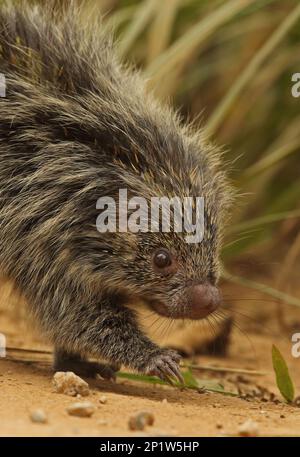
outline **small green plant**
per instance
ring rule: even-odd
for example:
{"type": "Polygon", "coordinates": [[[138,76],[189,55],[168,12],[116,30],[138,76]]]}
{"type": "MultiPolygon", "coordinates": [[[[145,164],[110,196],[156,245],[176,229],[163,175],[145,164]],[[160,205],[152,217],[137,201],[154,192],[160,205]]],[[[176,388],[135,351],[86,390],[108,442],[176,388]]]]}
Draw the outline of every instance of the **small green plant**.
{"type": "MultiPolygon", "coordinates": [[[[175,387],[185,388],[199,391],[220,393],[224,395],[231,396],[238,396],[238,393],[225,390],[223,385],[217,380],[213,380],[201,379],[196,378],[189,367],[187,370],[181,372],[184,380],[184,384],[180,384],[179,382],[175,381],[171,384],[175,387]]],[[[134,381],[138,381],[145,382],[152,384],[170,385],[166,382],[161,380],[156,377],[124,372],[118,372],[117,377],[134,381]]]]}

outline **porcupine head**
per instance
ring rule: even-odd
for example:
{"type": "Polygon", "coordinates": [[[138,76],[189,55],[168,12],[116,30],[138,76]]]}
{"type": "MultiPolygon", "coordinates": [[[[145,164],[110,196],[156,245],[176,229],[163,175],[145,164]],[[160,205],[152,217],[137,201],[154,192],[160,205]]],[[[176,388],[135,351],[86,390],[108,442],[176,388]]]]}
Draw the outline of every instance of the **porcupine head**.
{"type": "Polygon", "coordinates": [[[218,170],[215,155],[191,130],[188,135],[176,118],[172,117],[172,124],[165,124],[165,116],[161,113],[161,123],[158,118],[155,124],[149,124],[147,132],[142,133],[133,149],[138,148],[142,155],[134,151],[126,166],[117,159],[118,165],[125,170],[120,173],[122,185],[113,191],[114,199],[113,203],[100,198],[97,203],[98,208],[104,209],[99,214],[96,225],[100,232],[111,231],[100,235],[111,239],[110,243],[112,259],[109,263],[110,277],[105,281],[113,289],[119,283],[121,291],[134,301],[142,299],[149,308],[160,315],[174,319],[203,319],[218,308],[221,302],[221,296],[217,284],[220,270],[219,257],[224,215],[227,203],[226,186],[223,174],[218,170]],[[132,166],[136,173],[128,172],[132,166]]]}

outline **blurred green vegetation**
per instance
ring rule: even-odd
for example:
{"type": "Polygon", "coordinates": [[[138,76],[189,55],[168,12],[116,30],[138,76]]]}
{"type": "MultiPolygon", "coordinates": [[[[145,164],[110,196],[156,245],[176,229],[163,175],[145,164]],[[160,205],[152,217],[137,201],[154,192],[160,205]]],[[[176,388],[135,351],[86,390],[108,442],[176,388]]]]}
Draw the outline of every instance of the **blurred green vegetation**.
{"type": "MultiPolygon", "coordinates": [[[[248,256],[263,257],[279,263],[278,278],[274,287],[285,288],[300,250],[300,108],[300,98],[294,98],[291,93],[293,73],[300,72],[300,0],[229,0],[225,1],[217,0],[98,0],[97,5],[105,15],[105,21],[114,27],[121,56],[139,67],[158,97],[178,107],[184,118],[198,122],[212,141],[226,148],[225,159],[228,164],[232,181],[239,196],[234,206],[223,255],[226,264],[233,264],[248,256]]],[[[280,300],[299,306],[300,300],[285,295],[277,290],[243,279],[240,283],[266,292],[280,300]]],[[[231,277],[236,283],[242,278],[231,277]]]]}

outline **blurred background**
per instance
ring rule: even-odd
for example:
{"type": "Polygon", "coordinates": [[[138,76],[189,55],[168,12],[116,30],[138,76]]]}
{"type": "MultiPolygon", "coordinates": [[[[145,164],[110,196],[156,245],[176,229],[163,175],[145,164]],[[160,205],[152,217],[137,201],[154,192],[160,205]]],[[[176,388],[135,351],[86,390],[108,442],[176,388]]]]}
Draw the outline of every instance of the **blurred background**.
{"type": "Polygon", "coordinates": [[[300,71],[300,6],[298,0],[238,0],[141,0],[99,0],[92,3],[102,10],[105,22],[114,28],[121,57],[138,67],[147,79],[149,88],[162,100],[167,101],[176,107],[185,119],[196,122],[215,143],[225,147],[225,158],[233,184],[239,195],[235,202],[223,252],[225,280],[265,292],[278,303],[278,317],[284,327],[281,303],[300,306],[299,291],[293,290],[300,274],[297,265],[300,244],[300,99],[292,96],[292,75],[300,71]]]}
{"type": "MultiPolygon", "coordinates": [[[[204,321],[186,323],[154,318],[153,322],[140,310],[139,316],[150,335],[160,343],[178,349],[201,377],[203,385],[220,389],[220,384],[250,402],[238,403],[230,396],[190,396],[185,392],[179,408],[177,389],[169,403],[166,390],[135,387],[130,381],[107,387],[109,394],[108,407],[100,410],[104,426],[90,419],[86,426],[75,430],[60,404],[49,390],[49,377],[52,347],[43,338],[43,331],[33,332],[31,319],[15,286],[4,278],[0,278],[0,331],[6,335],[8,355],[1,365],[1,385],[0,434],[29,435],[46,433],[59,436],[77,434],[113,435],[128,433],[124,419],[127,413],[156,408],[156,416],[164,428],[171,423],[181,433],[215,434],[218,421],[234,433],[241,419],[254,418],[267,436],[284,436],[299,435],[299,415],[290,406],[285,410],[277,408],[271,350],[273,344],[278,344],[288,363],[299,395],[300,359],[292,355],[291,334],[300,331],[299,307],[300,303],[300,99],[292,95],[293,75],[300,72],[300,1],[294,0],[74,0],[82,4],[82,25],[87,25],[91,12],[102,16],[105,24],[114,31],[118,52],[123,60],[138,68],[147,81],[147,86],[161,100],[174,106],[185,121],[195,122],[210,140],[224,149],[224,161],[237,196],[232,208],[223,249],[223,276],[221,285],[224,298],[222,309],[204,321]],[[46,408],[55,427],[35,428],[29,424],[26,411],[33,405],[46,408]],[[250,370],[260,370],[256,377],[248,376],[250,370]],[[261,410],[251,400],[263,401],[261,410]]],[[[73,0],[54,0],[60,14],[73,0]]],[[[40,0],[22,0],[26,3],[45,3],[40,0]]]]}

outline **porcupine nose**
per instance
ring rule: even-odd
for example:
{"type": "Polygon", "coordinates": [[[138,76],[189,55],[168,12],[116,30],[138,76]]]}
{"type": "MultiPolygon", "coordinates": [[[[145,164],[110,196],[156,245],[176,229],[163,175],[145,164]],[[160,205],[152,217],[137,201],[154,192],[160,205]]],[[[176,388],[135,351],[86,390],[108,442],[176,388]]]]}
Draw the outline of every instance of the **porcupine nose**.
{"type": "Polygon", "coordinates": [[[193,285],[190,292],[190,310],[192,319],[200,319],[205,317],[210,314],[217,309],[221,302],[221,293],[217,287],[208,283],[193,285]]]}

